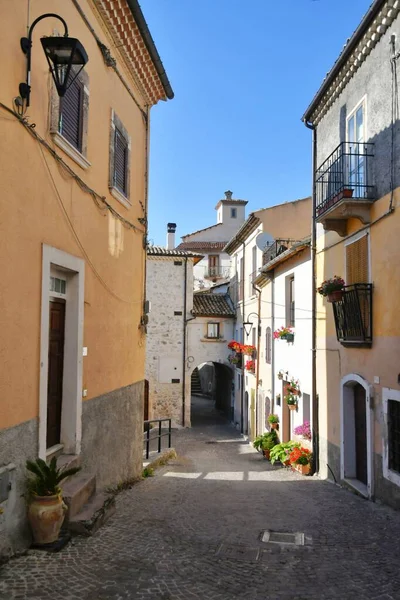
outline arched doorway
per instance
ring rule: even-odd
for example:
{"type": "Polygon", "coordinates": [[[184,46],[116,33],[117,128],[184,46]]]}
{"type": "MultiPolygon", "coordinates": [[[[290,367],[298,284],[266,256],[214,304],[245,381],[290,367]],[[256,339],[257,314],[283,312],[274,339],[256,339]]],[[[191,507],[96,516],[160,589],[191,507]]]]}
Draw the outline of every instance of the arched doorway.
{"type": "Polygon", "coordinates": [[[371,386],[360,376],[353,374],[342,379],[341,412],[341,478],[366,497],[372,497],[372,479],[373,475],[372,454],[372,427],[373,419],[370,408],[371,386]]]}
{"type": "Polygon", "coordinates": [[[233,371],[229,366],[216,362],[209,362],[201,364],[193,370],[191,377],[192,392],[191,395],[191,425],[204,424],[205,419],[210,422],[222,419],[232,420],[232,389],[233,371]]]}

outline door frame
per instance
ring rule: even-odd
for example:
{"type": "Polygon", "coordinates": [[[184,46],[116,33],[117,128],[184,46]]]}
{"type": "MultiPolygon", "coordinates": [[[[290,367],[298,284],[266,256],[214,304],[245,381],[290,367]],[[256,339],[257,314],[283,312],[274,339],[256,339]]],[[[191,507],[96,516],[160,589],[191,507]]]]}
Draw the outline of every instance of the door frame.
{"type": "Polygon", "coordinates": [[[340,419],[341,441],[340,448],[340,467],[341,479],[357,489],[364,496],[372,499],[374,495],[373,443],[373,430],[374,416],[373,411],[374,389],[363,377],[352,372],[341,379],[340,419]],[[365,389],[366,407],[367,449],[367,485],[365,491],[362,483],[354,485],[355,480],[355,443],[354,420],[354,384],[357,383],[365,389]],[[353,413],[353,421],[350,419],[353,413]]]}
{"type": "Polygon", "coordinates": [[[64,363],[63,380],[63,392],[61,426],[61,442],[65,453],[80,454],[81,448],[82,426],[82,382],[83,352],[84,294],[84,260],[50,246],[42,244],[42,281],[41,304],[40,360],[39,395],[39,458],[46,459],[47,452],[47,396],[48,374],[49,324],[49,306],[50,300],[54,295],[49,286],[50,276],[53,269],[62,271],[67,280],[65,320],[64,363]]]}

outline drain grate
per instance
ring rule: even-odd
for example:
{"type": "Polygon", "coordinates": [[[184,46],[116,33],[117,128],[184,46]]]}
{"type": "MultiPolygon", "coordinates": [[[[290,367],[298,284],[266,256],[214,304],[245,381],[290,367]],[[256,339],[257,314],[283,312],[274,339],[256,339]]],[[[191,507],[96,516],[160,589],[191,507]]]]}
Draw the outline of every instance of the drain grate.
{"type": "Polygon", "coordinates": [[[274,531],[266,530],[261,532],[261,541],[265,543],[269,543],[289,545],[303,546],[305,542],[305,538],[304,533],[298,532],[290,533],[292,532],[280,532],[274,531]]]}

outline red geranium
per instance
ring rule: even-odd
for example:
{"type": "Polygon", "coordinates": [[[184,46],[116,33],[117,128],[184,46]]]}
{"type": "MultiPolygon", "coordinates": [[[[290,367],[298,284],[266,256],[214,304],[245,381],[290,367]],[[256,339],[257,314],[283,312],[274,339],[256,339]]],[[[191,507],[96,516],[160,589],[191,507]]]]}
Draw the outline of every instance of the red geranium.
{"type": "Polygon", "coordinates": [[[306,465],[310,463],[312,456],[311,451],[303,447],[295,447],[289,455],[289,459],[290,463],[297,464],[306,465]]]}

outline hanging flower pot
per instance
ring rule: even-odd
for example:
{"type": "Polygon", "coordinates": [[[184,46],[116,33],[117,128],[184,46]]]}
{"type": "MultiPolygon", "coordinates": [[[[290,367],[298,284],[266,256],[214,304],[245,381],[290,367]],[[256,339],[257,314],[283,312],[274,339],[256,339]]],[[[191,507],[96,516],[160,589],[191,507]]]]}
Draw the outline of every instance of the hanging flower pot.
{"type": "Polygon", "coordinates": [[[289,410],[296,410],[297,408],[297,404],[288,404],[289,410]]]}
{"type": "Polygon", "coordinates": [[[329,293],[328,293],[327,297],[327,301],[331,303],[333,303],[341,301],[343,298],[343,290],[336,290],[329,293]]]}

